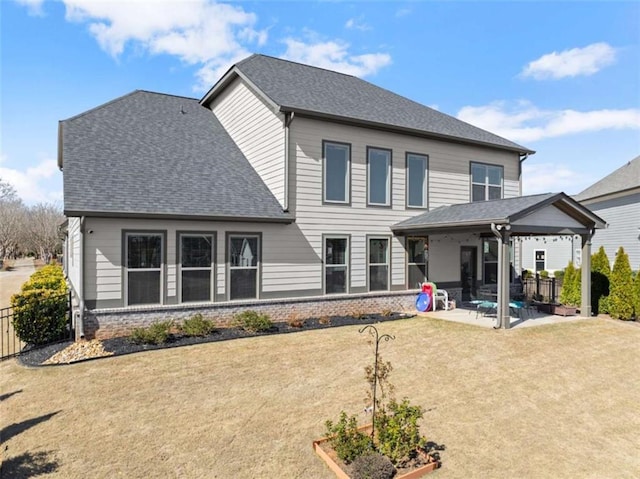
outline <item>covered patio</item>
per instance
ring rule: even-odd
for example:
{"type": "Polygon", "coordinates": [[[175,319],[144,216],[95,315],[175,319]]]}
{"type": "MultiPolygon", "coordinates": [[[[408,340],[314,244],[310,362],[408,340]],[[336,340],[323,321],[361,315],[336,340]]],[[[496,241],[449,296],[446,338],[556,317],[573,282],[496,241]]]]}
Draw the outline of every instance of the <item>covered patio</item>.
{"type": "Polygon", "coordinates": [[[476,234],[479,238],[486,237],[496,238],[498,243],[496,317],[492,319],[499,327],[507,329],[515,325],[520,318],[511,318],[510,305],[510,241],[513,237],[524,236],[579,235],[582,240],[581,293],[580,316],[591,317],[591,239],[596,229],[606,228],[606,223],[591,211],[563,193],[548,193],[536,195],[444,206],[432,210],[398,223],[391,228],[395,236],[421,236],[455,234],[459,233],[476,234]]]}

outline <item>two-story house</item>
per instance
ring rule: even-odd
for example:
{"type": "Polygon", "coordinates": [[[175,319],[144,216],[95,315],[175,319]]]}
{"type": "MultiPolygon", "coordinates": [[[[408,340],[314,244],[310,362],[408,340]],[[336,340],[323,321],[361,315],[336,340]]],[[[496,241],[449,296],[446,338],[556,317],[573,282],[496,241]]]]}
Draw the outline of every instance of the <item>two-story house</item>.
{"type": "Polygon", "coordinates": [[[531,150],[352,76],[261,55],[253,55],[233,66],[201,100],[137,91],[60,123],[59,164],[64,174],[64,209],[69,221],[65,268],[77,302],[77,330],[88,337],[122,334],[132,327],[166,317],[183,318],[198,311],[223,320],[242,309],[262,309],[280,320],[291,314],[313,316],[375,310],[412,308],[417,284],[428,279],[460,300],[471,298],[478,283],[497,283],[508,269],[510,235],[523,231],[552,234],[569,231],[587,238],[600,219],[562,193],[521,197],[521,164],[531,150]]]}

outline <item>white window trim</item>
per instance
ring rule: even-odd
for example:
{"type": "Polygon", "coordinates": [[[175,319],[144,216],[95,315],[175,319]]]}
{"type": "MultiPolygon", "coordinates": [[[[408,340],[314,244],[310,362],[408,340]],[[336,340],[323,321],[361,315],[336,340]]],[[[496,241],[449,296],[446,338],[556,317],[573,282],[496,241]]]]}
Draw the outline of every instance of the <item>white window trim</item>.
{"type": "Polygon", "coordinates": [[[367,278],[367,290],[371,292],[370,269],[371,266],[387,266],[387,290],[374,290],[377,291],[391,291],[391,249],[392,245],[390,236],[378,235],[366,236],[366,262],[367,268],[366,272],[367,278]],[[386,263],[370,263],[370,246],[371,240],[387,240],[386,263]]]}
{"type": "Polygon", "coordinates": [[[547,270],[546,265],[547,267],[547,250],[545,249],[535,249],[533,252],[533,269],[534,273],[538,272],[537,267],[537,253],[539,252],[543,252],[544,254],[544,266],[541,271],[545,271],[547,270]]]}
{"type": "Polygon", "coordinates": [[[178,299],[179,303],[183,303],[188,304],[202,301],[190,301],[184,302],[182,298],[182,275],[183,271],[201,271],[210,270],[210,298],[208,302],[213,302],[215,299],[215,266],[216,238],[213,233],[183,232],[179,233],[178,246],[178,255],[177,268],[178,272],[177,277],[178,299]],[[182,267],[182,237],[200,237],[202,236],[206,236],[211,238],[211,265],[208,267],[182,267]]]}
{"type": "Polygon", "coordinates": [[[367,206],[374,206],[391,207],[391,176],[392,150],[379,147],[367,147],[367,206]],[[371,164],[370,153],[373,151],[384,152],[388,154],[386,161],[386,175],[385,194],[386,202],[382,203],[371,202],[371,194],[372,190],[371,185],[371,164]]]}
{"type": "Polygon", "coordinates": [[[416,153],[408,152],[406,154],[405,180],[406,190],[406,208],[417,209],[428,209],[428,193],[429,171],[428,169],[429,159],[428,155],[416,153]],[[423,192],[423,205],[414,205],[410,204],[409,183],[409,157],[419,157],[423,161],[424,167],[423,192]]]}
{"type": "Polygon", "coordinates": [[[229,301],[245,301],[260,298],[261,272],[262,252],[261,235],[256,233],[227,233],[227,248],[228,252],[227,265],[227,272],[226,281],[227,297],[229,301]],[[231,240],[234,238],[257,238],[257,249],[258,259],[255,266],[231,266],[231,240]],[[232,285],[231,280],[231,270],[251,270],[256,269],[256,293],[255,298],[247,298],[231,299],[231,289],[232,285]]]}
{"type": "Polygon", "coordinates": [[[124,271],[124,289],[123,293],[125,306],[130,306],[129,301],[128,294],[129,272],[151,272],[160,271],[160,288],[159,303],[149,303],[130,305],[135,306],[160,305],[164,304],[165,284],[164,285],[165,271],[165,234],[160,232],[138,231],[127,231],[124,235],[124,259],[123,263],[124,271]],[[160,268],[133,268],[129,269],[128,264],[128,238],[131,236],[160,236],[161,240],[161,261],[160,268]]]}
{"type": "Polygon", "coordinates": [[[489,187],[496,187],[499,185],[491,184],[489,183],[489,179],[488,168],[496,168],[501,170],[500,191],[500,199],[504,199],[504,167],[501,165],[490,164],[478,162],[471,162],[470,169],[470,178],[471,182],[470,201],[489,201],[489,187]],[[484,183],[474,182],[473,179],[473,175],[472,171],[474,165],[481,166],[485,168],[484,183]],[[484,186],[484,200],[473,200],[473,186],[475,185],[484,186]]]}
{"type": "Polygon", "coordinates": [[[337,141],[327,140],[323,140],[322,145],[322,159],[323,163],[322,168],[323,181],[322,186],[322,197],[323,203],[343,205],[351,205],[351,192],[350,188],[351,180],[351,144],[337,141]],[[347,151],[346,178],[345,176],[345,201],[327,199],[327,169],[326,146],[328,145],[334,145],[344,147],[346,147],[347,151]]]}
{"type": "Polygon", "coordinates": [[[323,278],[323,294],[337,295],[344,294],[349,294],[350,290],[350,254],[351,252],[350,235],[329,234],[327,235],[323,235],[322,248],[323,278]],[[341,267],[346,266],[346,289],[345,293],[327,293],[326,274],[327,268],[337,267],[341,267]],[[326,260],[326,243],[327,239],[345,239],[347,246],[345,256],[345,264],[337,264],[327,265],[326,260]]]}
{"type": "Polygon", "coordinates": [[[428,236],[410,236],[406,238],[407,243],[406,264],[406,275],[407,285],[408,289],[413,289],[416,285],[409,285],[409,272],[410,266],[418,266],[423,265],[425,268],[425,280],[428,275],[428,268],[429,260],[427,256],[429,251],[428,246],[429,243],[428,236]],[[408,247],[408,242],[411,240],[423,240],[425,244],[424,254],[423,252],[424,263],[420,263],[410,262],[410,257],[408,247]]]}

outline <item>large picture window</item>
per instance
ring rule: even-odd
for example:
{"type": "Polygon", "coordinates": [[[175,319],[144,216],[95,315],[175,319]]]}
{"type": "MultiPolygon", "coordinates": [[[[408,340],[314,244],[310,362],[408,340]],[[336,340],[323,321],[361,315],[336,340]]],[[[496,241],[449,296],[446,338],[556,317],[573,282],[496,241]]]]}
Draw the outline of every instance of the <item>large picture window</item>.
{"type": "Polygon", "coordinates": [[[498,199],[502,199],[503,171],[503,167],[501,166],[472,163],[471,166],[472,202],[498,199]]]}
{"type": "Polygon", "coordinates": [[[349,144],[324,141],[323,144],[323,157],[324,161],[323,174],[323,202],[340,203],[346,204],[350,203],[350,161],[351,153],[349,144]]]}
{"type": "Polygon", "coordinates": [[[214,238],[212,234],[204,234],[186,233],[180,235],[180,280],[181,284],[180,289],[182,302],[208,302],[212,300],[213,288],[214,238]]]}
{"type": "Polygon", "coordinates": [[[368,258],[369,280],[369,291],[389,290],[390,263],[389,238],[369,238],[368,243],[368,258]]]}
{"type": "Polygon", "coordinates": [[[160,304],[162,295],[163,251],[163,235],[156,233],[125,233],[125,247],[127,294],[126,305],[160,304]]]}
{"type": "Polygon", "coordinates": [[[409,289],[418,288],[420,284],[426,281],[428,258],[428,238],[407,238],[407,265],[408,287],[409,289]]]}
{"type": "Polygon", "coordinates": [[[339,237],[325,237],[324,242],[324,257],[325,279],[325,293],[328,294],[348,293],[349,264],[349,238],[344,235],[339,237]]]}
{"type": "Polygon", "coordinates": [[[368,184],[368,204],[378,206],[391,206],[391,151],[378,148],[367,148],[368,184]]]}
{"type": "Polygon", "coordinates": [[[414,208],[426,208],[428,205],[428,157],[423,155],[407,153],[406,158],[406,168],[407,206],[414,208]]]}
{"type": "Polygon", "coordinates": [[[259,277],[258,273],[260,260],[260,237],[257,235],[250,235],[234,234],[228,236],[229,268],[229,299],[250,299],[258,297],[258,285],[259,277]]]}

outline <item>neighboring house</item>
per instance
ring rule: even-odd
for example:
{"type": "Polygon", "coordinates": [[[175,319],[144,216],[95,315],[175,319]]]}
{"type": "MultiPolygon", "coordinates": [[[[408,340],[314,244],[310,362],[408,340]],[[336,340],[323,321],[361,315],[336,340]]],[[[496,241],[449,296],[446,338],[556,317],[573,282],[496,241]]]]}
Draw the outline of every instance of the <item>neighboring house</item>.
{"type": "MultiPolygon", "coordinates": [[[[137,91],[60,123],[59,164],[64,174],[64,211],[68,218],[66,268],[77,306],[75,313],[78,335],[101,337],[126,333],[129,328],[167,317],[180,319],[199,311],[225,320],[240,309],[260,309],[281,320],[292,314],[315,315],[412,307],[417,285],[428,278],[459,300],[472,298],[479,284],[507,285],[510,236],[525,234],[579,234],[588,250],[588,232],[603,225],[598,217],[562,193],[521,197],[521,163],[533,151],[352,76],[260,55],[253,55],[233,66],[201,100],[137,91]]],[[[499,320],[508,319],[508,307],[500,309],[499,320]]]]}
{"type": "MultiPolygon", "coordinates": [[[[607,228],[599,230],[593,237],[592,247],[596,250],[603,245],[612,266],[619,247],[623,246],[628,255],[632,269],[640,269],[640,155],[573,197],[577,201],[588,208],[607,222],[607,228]]],[[[555,237],[540,236],[523,240],[521,247],[522,268],[535,272],[544,269],[550,272],[565,268],[569,260],[580,267],[582,261],[580,238],[575,236],[555,237]]]]}
{"type": "Polygon", "coordinates": [[[629,256],[632,270],[640,270],[640,155],[580,193],[574,198],[606,221],[608,225],[606,229],[598,231],[593,240],[593,247],[597,250],[600,246],[604,247],[612,266],[617,250],[621,245],[629,256]]]}

